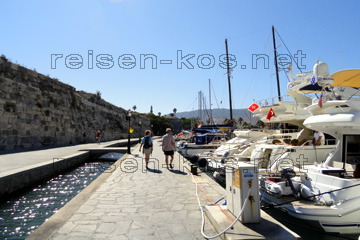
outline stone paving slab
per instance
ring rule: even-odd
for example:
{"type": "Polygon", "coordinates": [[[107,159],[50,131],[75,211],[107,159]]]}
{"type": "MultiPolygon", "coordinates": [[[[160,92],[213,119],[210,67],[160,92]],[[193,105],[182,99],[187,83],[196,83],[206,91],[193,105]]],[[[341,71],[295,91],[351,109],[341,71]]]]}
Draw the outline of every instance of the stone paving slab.
{"type": "MultiPolygon", "coordinates": [[[[154,151],[151,157],[150,170],[145,169],[143,156],[138,150],[138,146],[135,147],[132,155],[126,155],[113,166],[112,171],[108,171],[103,174],[36,230],[28,239],[52,239],[56,240],[85,239],[204,239],[200,233],[201,221],[201,215],[195,193],[195,185],[191,176],[188,171],[190,168],[186,160],[176,153],[174,162],[175,166],[174,170],[168,170],[165,166],[164,156],[161,150],[160,140],[154,140],[154,151]]],[[[225,190],[204,173],[200,173],[197,178],[202,188],[211,189],[210,199],[214,202],[224,195],[225,190]]],[[[205,231],[208,236],[217,234],[207,219],[205,227],[205,231]]],[[[209,204],[201,194],[201,202],[203,206],[209,204]]]]}

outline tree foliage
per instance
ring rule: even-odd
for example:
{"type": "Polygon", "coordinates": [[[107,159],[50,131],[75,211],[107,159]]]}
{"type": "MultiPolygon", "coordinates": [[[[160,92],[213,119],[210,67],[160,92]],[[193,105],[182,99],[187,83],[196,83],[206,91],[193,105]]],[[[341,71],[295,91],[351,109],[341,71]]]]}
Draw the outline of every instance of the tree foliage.
{"type": "Polygon", "coordinates": [[[256,124],[256,125],[258,128],[262,128],[266,125],[265,124],[263,121],[259,120],[258,120],[256,124]]]}
{"type": "Polygon", "coordinates": [[[166,134],[166,128],[172,128],[173,130],[173,127],[171,123],[165,117],[157,116],[151,113],[147,114],[145,116],[150,119],[150,123],[152,126],[152,131],[154,135],[156,135],[160,136],[166,134]]]}
{"type": "Polygon", "coordinates": [[[183,118],[181,118],[182,126],[183,129],[191,129],[192,125],[191,127],[191,119],[183,118]]]}
{"type": "Polygon", "coordinates": [[[192,128],[197,126],[200,122],[201,121],[197,118],[181,118],[182,126],[183,129],[186,130],[191,130],[192,128]]]}

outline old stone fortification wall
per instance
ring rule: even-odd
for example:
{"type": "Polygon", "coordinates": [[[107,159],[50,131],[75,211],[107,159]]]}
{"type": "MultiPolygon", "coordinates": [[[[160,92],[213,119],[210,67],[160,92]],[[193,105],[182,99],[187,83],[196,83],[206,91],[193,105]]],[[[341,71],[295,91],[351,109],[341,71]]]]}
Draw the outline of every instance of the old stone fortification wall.
{"type": "MultiPolygon", "coordinates": [[[[115,106],[103,100],[95,94],[78,91],[73,87],[34,71],[8,61],[3,56],[0,60],[0,151],[8,150],[25,149],[34,148],[43,146],[76,144],[84,142],[83,133],[86,132],[87,138],[87,142],[95,142],[95,134],[97,130],[101,131],[103,141],[119,139],[127,137],[128,124],[126,118],[126,110],[115,106]]],[[[137,113],[133,113],[131,119],[131,126],[134,130],[130,137],[138,137],[140,128],[138,124],[140,120],[142,121],[141,132],[142,136],[144,129],[150,127],[150,120],[141,116],[137,113]]]]}

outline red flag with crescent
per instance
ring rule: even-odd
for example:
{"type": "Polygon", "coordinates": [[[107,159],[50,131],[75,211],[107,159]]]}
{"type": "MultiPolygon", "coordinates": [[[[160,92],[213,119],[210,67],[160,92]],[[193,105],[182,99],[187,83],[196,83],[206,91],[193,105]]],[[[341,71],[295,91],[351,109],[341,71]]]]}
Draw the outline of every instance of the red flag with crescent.
{"type": "Polygon", "coordinates": [[[268,119],[270,122],[271,117],[274,117],[275,115],[274,111],[271,109],[273,108],[271,108],[268,113],[266,119],[268,119]]]}

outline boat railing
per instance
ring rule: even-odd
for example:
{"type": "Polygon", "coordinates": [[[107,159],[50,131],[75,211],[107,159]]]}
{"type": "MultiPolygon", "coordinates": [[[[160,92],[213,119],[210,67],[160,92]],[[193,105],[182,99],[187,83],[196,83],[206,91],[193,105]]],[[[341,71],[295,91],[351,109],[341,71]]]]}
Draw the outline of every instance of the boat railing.
{"type": "Polygon", "coordinates": [[[252,129],[240,129],[243,131],[248,130],[250,131],[261,132],[269,134],[282,134],[291,133],[295,133],[301,131],[298,129],[264,129],[254,128],[252,129]]]}
{"type": "Polygon", "coordinates": [[[278,104],[278,101],[286,102],[290,102],[293,101],[291,97],[287,95],[282,95],[284,96],[278,96],[265,99],[258,101],[257,100],[257,104],[261,107],[265,107],[272,106],[278,104]]]}
{"type": "Polygon", "coordinates": [[[325,139],[325,145],[336,145],[336,139],[325,139]]]}

